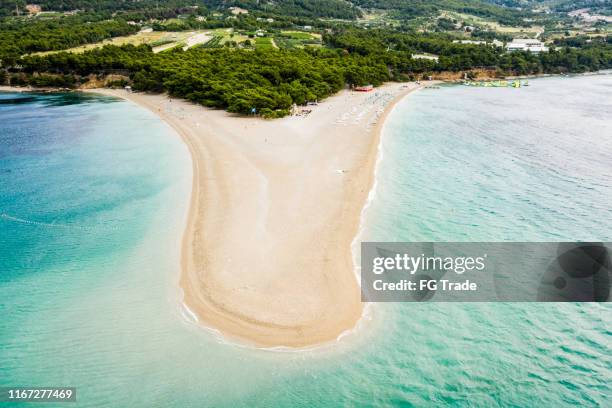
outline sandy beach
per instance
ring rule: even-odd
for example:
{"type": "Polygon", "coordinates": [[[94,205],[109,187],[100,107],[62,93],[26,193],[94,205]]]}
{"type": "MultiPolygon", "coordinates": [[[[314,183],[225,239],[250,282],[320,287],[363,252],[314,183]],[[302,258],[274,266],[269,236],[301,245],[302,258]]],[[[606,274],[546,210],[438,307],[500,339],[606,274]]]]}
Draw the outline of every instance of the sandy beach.
{"type": "Polygon", "coordinates": [[[392,83],[365,93],[344,91],[314,106],[309,106],[310,113],[276,120],[240,117],[162,95],[131,93],[121,90],[99,89],[94,92],[125,98],[151,110],[173,127],[186,143],[193,157],[193,184],[189,217],[183,240],[181,285],[185,304],[203,324],[218,329],[226,336],[264,347],[284,346],[303,347],[334,340],[343,332],[354,327],[363,311],[351,253],[351,243],[358,231],[361,211],[372,185],[381,125],[392,106],[406,94],[418,88],[415,84],[392,83]]]}

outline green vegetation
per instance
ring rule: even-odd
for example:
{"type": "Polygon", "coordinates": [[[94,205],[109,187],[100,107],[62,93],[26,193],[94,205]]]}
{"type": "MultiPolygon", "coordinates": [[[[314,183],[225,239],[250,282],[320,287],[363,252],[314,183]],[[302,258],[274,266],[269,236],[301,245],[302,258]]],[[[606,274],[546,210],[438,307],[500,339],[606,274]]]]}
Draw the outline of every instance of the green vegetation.
{"type": "Polygon", "coordinates": [[[158,40],[151,42],[149,45],[154,48],[155,47],[157,47],[175,42],[175,40],[170,38],[169,38],[165,37],[167,38],[162,38],[158,40]]]}
{"type": "MultiPolygon", "coordinates": [[[[285,116],[293,103],[301,104],[328,96],[348,85],[378,84],[390,80],[411,80],[435,75],[459,77],[464,73],[471,77],[484,70],[492,75],[580,72],[612,68],[612,44],[609,36],[593,31],[592,35],[560,35],[549,41],[552,51],[537,55],[524,52],[507,52],[503,48],[482,44],[460,44],[458,39],[511,41],[515,33],[523,34],[536,27],[535,20],[550,33],[562,30],[567,22],[565,14],[540,18],[528,10],[541,2],[527,2],[524,10],[508,9],[513,0],[418,0],[411,2],[403,0],[295,0],[291,1],[241,0],[171,0],[160,4],[152,0],[97,1],[89,0],[40,1],[42,8],[60,13],[77,8],[86,11],[68,15],[11,16],[2,18],[0,29],[0,82],[18,85],[77,87],[93,77],[103,80],[109,75],[113,86],[131,85],[135,90],[168,93],[208,106],[245,114],[257,113],[269,117],[285,116]],[[156,31],[132,35],[147,25],[156,31]],[[69,49],[76,52],[31,53],[69,49]],[[240,7],[249,11],[232,13],[231,7],[240,7]],[[416,58],[417,55],[433,55],[437,58],[416,58]],[[192,45],[192,49],[183,52],[183,45],[192,45]]],[[[0,9],[4,15],[16,14],[26,4],[20,0],[2,0],[0,9]]]]}
{"type": "Polygon", "coordinates": [[[342,0],[291,0],[275,1],[241,0],[228,1],[224,0],[206,1],[213,8],[218,8],[232,6],[236,6],[273,16],[280,16],[301,17],[316,18],[320,17],[344,19],[354,19],[360,16],[362,12],[350,2],[342,0]]]}
{"type": "Polygon", "coordinates": [[[280,48],[284,49],[288,49],[303,48],[309,46],[320,46],[322,43],[320,35],[315,34],[306,32],[292,31],[283,31],[274,35],[274,43],[280,48]]]}
{"type": "Polygon", "coordinates": [[[578,72],[612,67],[612,45],[602,41],[594,41],[584,48],[565,48],[538,55],[521,52],[506,53],[497,48],[483,45],[465,45],[453,43],[441,36],[427,36],[384,31],[366,31],[354,29],[326,37],[326,41],[335,49],[271,50],[270,38],[256,38],[256,50],[210,49],[199,47],[186,51],[176,49],[155,55],[148,46],[107,46],[80,54],[66,53],[23,57],[20,68],[9,75],[10,82],[41,84],[40,73],[63,77],[65,83],[77,84],[89,75],[104,75],[114,73],[129,75],[135,90],[159,92],[166,91],[173,95],[209,106],[245,114],[255,111],[266,116],[281,116],[286,114],[292,103],[302,104],[310,100],[321,99],[338,91],[347,84],[356,85],[372,84],[377,85],[385,81],[405,79],[435,72],[468,70],[479,67],[489,67],[506,73],[519,74],[578,72]],[[411,58],[415,51],[439,54],[439,61],[411,58]],[[261,48],[257,42],[266,39],[269,46],[261,48]]]}
{"type": "Polygon", "coordinates": [[[309,40],[313,39],[313,35],[309,33],[296,31],[284,31],[281,36],[285,36],[296,40],[309,40]]]}
{"type": "Polygon", "coordinates": [[[569,12],[580,9],[588,8],[592,14],[608,14],[612,13],[612,4],[610,1],[598,0],[561,0],[558,4],[554,5],[553,9],[560,12],[569,12]]]}
{"type": "Polygon", "coordinates": [[[263,49],[261,50],[269,49],[273,49],[274,47],[271,38],[267,37],[258,37],[256,38],[255,39],[255,47],[258,49],[263,49]]]}
{"type": "MultiPolygon", "coordinates": [[[[110,13],[117,12],[121,12],[132,17],[136,17],[141,16],[147,18],[168,18],[173,17],[181,13],[193,12],[195,10],[192,6],[197,5],[202,12],[206,11],[203,3],[210,3],[206,1],[201,2],[189,0],[166,0],[162,1],[154,0],[124,0],[120,1],[112,0],[38,0],[32,3],[40,5],[43,11],[60,11],[64,12],[76,10],[80,10],[88,12],[105,12],[110,13]]],[[[25,10],[25,5],[30,3],[29,1],[19,0],[0,0],[0,15],[15,15],[18,10],[20,14],[27,14],[25,10]]]]}
{"type": "Polygon", "coordinates": [[[309,46],[320,46],[322,41],[318,38],[309,36],[303,39],[297,39],[294,37],[283,34],[279,34],[274,36],[274,41],[276,45],[280,48],[284,49],[288,49],[303,48],[309,46]]]}
{"type": "Polygon", "coordinates": [[[379,84],[388,79],[388,74],[385,66],[366,57],[342,57],[341,53],[331,50],[288,51],[268,50],[243,51],[239,50],[195,48],[187,51],[175,50],[154,55],[148,46],[107,46],[80,54],[64,53],[27,57],[22,60],[23,66],[19,73],[12,74],[12,78],[18,78],[21,84],[37,72],[46,72],[70,78],[73,83],[77,83],[89,74],[130,73],[133,89],[158,92],[163,91],[208,106],[227,109],[233,112],[248,114],[255,108],[257,112],[269,116],[281,116],[286,114],[292,103],[302,104],[310,100],[321,99],[340,90],[347,82],[357,84],[379,84]]]}
{"type": "Polygon", "coordinates": [[[485,1],[477,0],[414,0],[410,1],[400,0],[358,0],[352,2],[359,6],[368,9],[382,9],[391,11],[391,15],[401,19],[408,19],[426,16],[437,15],[442,11],[453,11],[481,17],[486,17],[491,18],[500,23],[510,25],[522,25],[526,23],[522,19],[530,14],[515,10],[498,6],[485,1]]]}
{"type": "Polygon", "coordinates": [[[197,47],[206,48],[218,48],[222,46],[222,44],[221,43],[224,37],[221,35],[214,35],[210,40],[203,44],[197,47]]]}
{"type": "Polygon", "coordinates": [[[6,19],[0,27],[0,59],[5,65],[14,62],[20,55],[35,52],[71,48],[82,44],[101,41],[113,37],[135,33],[139,31],[139,27],[127,24],[124,19],[104,20],[97,16],[68,16],[57,19],[36,19],[32,21],[15,19],[6,19]]]}

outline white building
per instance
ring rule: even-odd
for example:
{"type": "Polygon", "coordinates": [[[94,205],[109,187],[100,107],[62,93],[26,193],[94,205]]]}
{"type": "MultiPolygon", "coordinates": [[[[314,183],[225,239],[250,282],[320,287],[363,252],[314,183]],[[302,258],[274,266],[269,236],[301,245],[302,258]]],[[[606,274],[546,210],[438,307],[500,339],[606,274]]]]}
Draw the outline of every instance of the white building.
{"type": "Polygon", "coordinates": [[[487,43],[486,41],[474,40],[454,40],[453,43],[467,44],[478,45],[486,45],[487,43]]]}
{"type": "Polygon", "coordinates": [[[546,52],[550,49],[544,45],[544,43],[536,39],[514,39],[512,42],[507,44],[507,51],[526,51],[534,53],[546,52]]]}
{"type": "Polygon", "coordinates": [[[421,59],[432,60],[438,62],[439,58],[437,55],[431,54],[413,54],[410,56],[414,59],[421,59]]]}
{"type": "Polygon", "coordinates": [[[491,42],[479,40],[453,40],[453,43],[465,44],[478,45],[488,45],[492,46],[503,47],[504,46],[503,42],[500,41],[496,39],[495,39],[491,42]]]}
{"type": "Polygon", "coordinates": [[[248,10],[238,7],[229,7],[228,11],[229,10],[233,15],[247,14],[249,13],[248,10]]]}

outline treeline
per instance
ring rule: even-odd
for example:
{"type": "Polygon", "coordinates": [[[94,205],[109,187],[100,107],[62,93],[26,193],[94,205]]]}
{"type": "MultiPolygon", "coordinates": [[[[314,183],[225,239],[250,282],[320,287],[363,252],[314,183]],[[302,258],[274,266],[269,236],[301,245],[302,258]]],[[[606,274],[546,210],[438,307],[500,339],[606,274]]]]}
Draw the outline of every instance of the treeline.
{"type": "Polygon", "coordinates": [[[68,53],[59,53],[42,56],[29,56],[22,59],[20,71],[11,73],[8,77],[22,83],[42,72],[51,77],[70,77],[78,84],[79,79],[91,74],[125,73],[130,75],[133,89],[142,91],[167,92],[174,96],[181,97],[211,107],[220,108],[243,114],[255,113],[270,117],[285,116],[293,103],[302,104],[312,100],[322,99],[337,92],[347,84],[363,85],[371,83],[377,85],[389,79],[389,73],[386,66],[370,57],[357,55],[348,56],[337,50],[322,49],[294,50],[258,50],[252,51],[219,49],[209,50],[200,48],[187,51],[180,50],[154,54],[148,46],[130,46],[107,46],[80,54],[68,53]]]}
{"type": "MultiPolygon", "coordinates": [[[[74,15],[26,18],[7,17],[0,19],[0,67],[12,66],[21,55],[37,52],[62,50],[115,37],[137,33],[140,26],[127,23],[131,21],[145,22],[151,19],[161,19],[150,24],[156,31],[179,31],[201,29],[232,28],[239,30],[254,31],[260,28],[275,30],[311,25],[322,29],[331,27],[331,23],[299,17],[279,16],[272,22],[263,21],[252,14],[240,15],[235,18],[229,18],[225,15],[213,14],[203,6],[196,8],[184,8],[189,2],[179,0],[167,3],[163,6],[155,7],[151,0],[145,0],[121,3],[121,11],[113,11],[118,3],[101,1],[98,6],[105,11],[81,12],[74,15]],[[149,4],[153,8],[128,10],[122,7],[137,4],[143,7],[149,4]],[[164,23],[160,22],[180,14],[182,18],[164,23]],[[205,19],[195,18],[208,12],[205,19]],[[178,8],[167,8],[173,5],[178,8]]],[[[70,8],[79,5],[86,5],[92,2],[86,0],[60,2],[55,6],[59,9],[70,8]]]]}
{"type": "Polygon", "coordinates": [[[7,80],[13,83],[30,83],[38,85],[45,81],[77,85],[91,75],[123,74],[129,76],[133,89],[143,91],[164,92],[208,106],[244,114],[255,113],[269,117],[286,116],[291,105],[324,98],[349,85],[379,84],[385,81],[421,78],[437,72],[454,71],[467,71],[481,67],[496,69],[501,74],[524,74],[580,72],[612,68],[612,46],[604,40],[595,41],[581,48],[565,47],[537,55],[524,52],[507,52],[491,46],[457,44],[442,36],[423,36],[387,31],[364,31],[354,29],[326,36],[325,39],[332,48],[296,50],[249,50],[196,48],[186,51],[180,49],[154,54],[148,46],[107,46],[80,54],[62,52],[43,56],[26,56],[8,73],[7,80]],[[438,53],[440,61],[412,58],[412,52],[438,53]]]}
{"type": "Polygon", "coordinates": [[[177,9],[186,8],[196,5],[203,6],[206,1],[190,0],[166,0],[162,1],[154,0],[123,0],[119,1],[115,0],[36,0],[36,4],[40,5],[45,10],[69,11],[72,10],[97,11],[113,11],[136,10],[156,9],[157,8],[177,9]]]}
{"type": "Polygon", "coordinates": [[[599,45],[606,43],[612,45],[612,36],[603,37],[599,36],[579,35],[581,36],[563,38],[555,39],[554,44],[558,46],[564,46],[586,48],[599,45]]]}
{"type": "Polygon", "coordinates": [[[204,7],[206,1],[190,0],[124,0],[120,1],[114,0],[38,0],[34,1],[14,0],[0,0],[0,15],[15,15],[18,11],[22,14],[27,14],[25,10],[25,6],[32,3],[40,6],[43,11],[72,11],[77,10],[91,12],[99,12],[104,11],[108,12],[127,11],[173,10],[177,11],[184,10],[188,10],[195,6],[204,7]]]}
{"type": "Polygon", "coordinates": [[[25,6],[27,2],[23,0],[0,0],[0,17],[14,15],[19,9],[24,10],[25,6]]]}
{"type": "Polygon", "coordinates": [[[261,0],[209,0],[204,2],[212,8],[221,9],[234,6],[249,10],[262,12],[270,15],[300,17],[318,18],[354,19],[361,16],[361,11],[349,1],[341,0],[285,0],[281,1],[261,0]]]}
{"type": "Polygon", "coordinates": [[[441,33],[427,33],[405,32],[385,29],[367,30],[352,28],[347,28],[323,35],[325,43],[333,47],[345,49],[352,53],[357,53],[364,55],[379,53],[383,51],[393,51],[424,52],[441,55],[449,55],[467,52],[471,54],[482,52],[489,53],[495,50],[490,47],[479,47],[456,43],[452,43],[455,37],[441,33]]]}
{"type": "MultiPolygon", "coordinates": [[[[46,11],[53,10],[59,11],[80,10],[96,12],[101,11],[109,11],[136,12],[144,14],[186,14],[198,9],[226,12],[229,6],[240,7],[255,13],[260,13],[272,17],[297,17],[313,19],[338,19],[353,20],[363,15],[360,8],[371,9],[385,9],[401,19],[412,19],[416,17],[437,15],[443,10],[460,12],[492,19],[501,23],[511,25],[530,25],[522,19],[533,16],[525,12],[497,5],[490,1],[478,0],[327,0],[285,0],[281,1],[263,0],[127,0],[120,1],[111,0],[39,0],[35,3],[39,5],[46,11]]],[[[0,0],[0,15],[14,15],[17,9],[24,10],[26,0],[0,0]]],[[[586,2],[594,0],[581,0],[586,2]]]]}
{"type": "Polygon", "coordinates": [[[488,18],[507,25],[512,25],[527,26],[531,24],[523,20],[526,16],[533,17],[524,12],[499,6],[482,0],[414,0],[410,1],[402,0],[353,0],[352,2],[361,7],[371,9],[385,9],[390,11],[397,17],[405,19],[411,19],[416,17],[438,15],[442,10],[453,11],[488,18]]]}
{"type": "Polygon", "coordinates": [[[198,16],[184,16],[180,19],[176,19],[171,21],[157,21],[150,24],[153,29],[157,31],[181,31],[201,29],[232,28],[240,30],[254,31],[258,29],[299,29],[306,25],[311,25],[313,29],[322,30],[339,25],[336,23],[303,17],[295,17],[274,15],[272,22],[266,21],[268,14],[263,14],[253,13],[251,14],[243,14],[229,18],[223,15],[208,15],[204,20],[196,18],[198,16]],[[266,15],[266,19],[261,18],[262,15],[266,15]]]}
{"type": "Polygon", "coordinates": [[[86,15],[77,15],[51,19],[38,19],[30,21],[26,21],[19,19],[5,19],[0,27],[0,61],[3,67],[13,65],[21,55],[34,52],[65,49],[88,43],[96,42],[113,37],[135,33],[140,29],[136,26],[130,25],[123,19],[99,20],[111,16],[98,15],[94,16],[86,15]]]}
{"type": "Polygon", "coordinates": [[[355,53],[365,56],[373,56],[389,66],[396,75],[408,72],[441,71],[457,71],[470,69],[476,67],[497,67],[501,50],[491,46],[484,46],[454,43],[451,37],[445,34],[431,34],[407,33],[385,30],[373,30],[367,31],[352,29],[348,29],[324,36],[324,41],[331,46],[344,49],[351,53],[355,53]],[[439,61],[412,58],[412,54],[427,53],[439,56],[439,61]]]}
{"type": "MultiPolygon", "coordinates": [[[[281,1],[249,0],[168,0],[161,1],[155,0],[125,0],[121,1],[111,0],[37,0],[36,4],[40,5],[44,11],[66,11],[77,10],[95,12],[99,11],[153,13],[160,10],[173,11],[173,15],[187,14],[197,9],[206,10],[210,9],[225,12],[230,7],[239,7],[250,11],[261,12],[270,15],[294,17],[323,18],[354,19],[361,16],[361,11],[350,2],[343,0],[285,0],[281,1]]],[[[0,0],[0,14],[5,15],[14,15],[18,9],[24,10],[26,2],[22,0],[0,0]]]]}
{"type": "Polygon", "coordinates": [[[553,10],[565,13],[580,9],[588,8],[591,14],[601,14],[608,15],[612,14],[612,3],[607,0],[563,0],[558,3],[552,5],[553,10]]]}
{"type": "Polygon", "coordinates": [[[386,30],[374,30],[366,31],[355,29],[347,29],[323,36],[325,42],[334,47],[343,49],[350,53],[369,57],[388,66],[394,77],[410,72],[439,71],[463,71],[475,68],[490,68],[513,74],[527,74],[593,71],[612,68],[612,46],[606,38],[595,39],[579,48],[565,47],[558,49],[553,48],[549,53],[535,54],[524,52],[507,52],[501,48],[488,45],[478,45],[454,43],[448,34],[432,34],[408,33],[386,30]],[[431,53],[439,56],[438,62],[411,58],[413,53],[431,53]]]}
{"type": "MultiPolygon", "coordinates": [[[[240,30],[253,31],[261,28],[275,30],[294,28],[310,25],[322,30],[338,24],[307,17],[280,15],[275,15],[272,23],[258,17],[269,15],[260,11],[229,17],[227,6],[223,7],[224,14],[214,13],[200,2],[197,7],[189,6],[194,0],[177,0],[166,2],[147,0],[138,1],[130,0],[123,2],[110,1],[72,0],[72,1],[48,2],[57,10],[70,10],[74,7],[83,7],[82,11],[72,15],[44,17],[7,17],[0,19],[0,61],[5,60],[4,65],[11,65],[14,60],[24,54],[41,51],[63,50],[84,44],[97,42],[113,37],[131,34],[138,31],[139,27],[128,22],[146,23],[158,31],[180,31],[200,29],[232,28],[240,30]]],[[[290,12],[291,6],[286,4],[276,11],[290,12]]],[[[218,1],[207,1],[210,7],[221,7],[218,1]]],[[[317,13],[327,13],[323,7],[317,13]]],[[[345,6],[350,3],[342,2],[345,6]]],[[[43,8],[46,3],[42,2],[43,8]]]]}

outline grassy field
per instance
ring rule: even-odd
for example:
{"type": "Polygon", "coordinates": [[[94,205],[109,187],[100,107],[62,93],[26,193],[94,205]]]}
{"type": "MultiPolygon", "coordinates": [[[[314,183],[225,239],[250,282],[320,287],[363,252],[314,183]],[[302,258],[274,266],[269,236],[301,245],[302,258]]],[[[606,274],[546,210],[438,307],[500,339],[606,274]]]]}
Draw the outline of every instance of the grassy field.
{"type": "MultiPolygon", "coordinates": [[[[206,40],[202,35],[208,31],[201,30],[199,31],[172,32],[159,31],[141,32],[133,35],[117,37],[100,42],[88,44],[72,48],[64,51],[77,53],[81,53],[87,50],[101,47],[105,45],[115,45],[119,46],[129,44],[138,45],[147,44],[153,47],[155,52],[159,52],[173,48],[177,46],[183,46],[189,44],[188,39],[197,36],[202,36],[202,41],[206,40]]],[[[36,53],[40,55],[59,52],[60,51],[50,51],[46,52],[36,53]]]]}
{"type": "Polygon", "coordinates": [[[271,38],[269,37],[259,37],[255,38],[255,47],[258,49],[270,49],[275,48],[271,38]]]}
{"type": "Polygon", "coordinates": [[[240,33],[231,28],[221,28],[219,29],[210,30],[214,36],[220,36],[223,38],[219,41],[221,45],[229,41],[234,41],[237,43],[243,42],[248,39],[248,36],[240,33]]]}
{"type": "MultiPolygon", "coordinates": [[[[172,43],[176,43],[185,39],[188,33],[160,32],[152,31],[154,32],[140,32],[134,35],[117,37],[100,42],[87,44],[69,49],[64,51],[79,53],[92,49],[101,47],[105,45],[120,45],[131,44],[135,45],[148,44],[150,45],[155,44],[162,45],[172,43]]],[[[42,55],[46,54],[60,52],[58,51],[50,51],[46,52],[36,53],[42,55]]]]}
{"type": "Polygon", "coordinates": [[[296,31],[282,31],[282,35],[287,36],[293,39],[300,40],[309,40],[313,38],[313,36],[311,33],[296,31]]]}
{"type": "Polygon", "coordinates": [[[274,36],[274,41],[279,48],[286,49],[302,48],[308,46],[321,46],[322,42],[320,34],[316,33],[305,32],[297,31],[282,31],[281,33],[274,36]]]}
{"type": "Polygon", "coordinates": [[[531,27],[509,26],[505,26],[493,21],[488,20],[483,18],[471,15],[454,12],[445,11],[441,13],[440,17],[455,19],[466,24],[483,28],[499,32],[500,33],[512,35],[516,37],[534,37],[544,32],[544,26],[532,25],[531,27]]]}
{"type": "Polygon", "coordinates": [[[370,12],[366,13],[360,18],[357,21],[358,24],[369,27],[385,26],[390,25],[396,26],[394,25],[400,24],[398,20],[390,17],[388,11],[382,10],[371,10],[370,12]]]}
{"type": "MultiPolygon", "coordinates": [[[[106,45],[122,45],[129,44],[138,45],[147,44],[151,46],[155,52],[162,52],[177,47],[188,48],[199,46],[207,48],[222,47],[226,42],[231,41],[241,44],[248,40],[260,49],[282,48],[286,49],[301,48],[309,46],[321,46],[321,34],[298,31],[284,31],[271,37],[259,37],[251,38],[245,33],[239,32],[229,28],[218,28],[220,29],[175,32],[167,31],[142,31],[133,35],[117,37],[99,42],[75,47],[64,51],[79,53],[106,45]]],[[[58,51],[36,53],[40,55],[59,52],[58,51]]]]}
{"type": "Polygon", "coordinates": [[[211,39],[206,42],[202,44],[198,45],[198,47],[205,48],[216,48],[221,46],[221,42],[223,41],[223,36],[219,35],[213,35],[211,39]]]}

